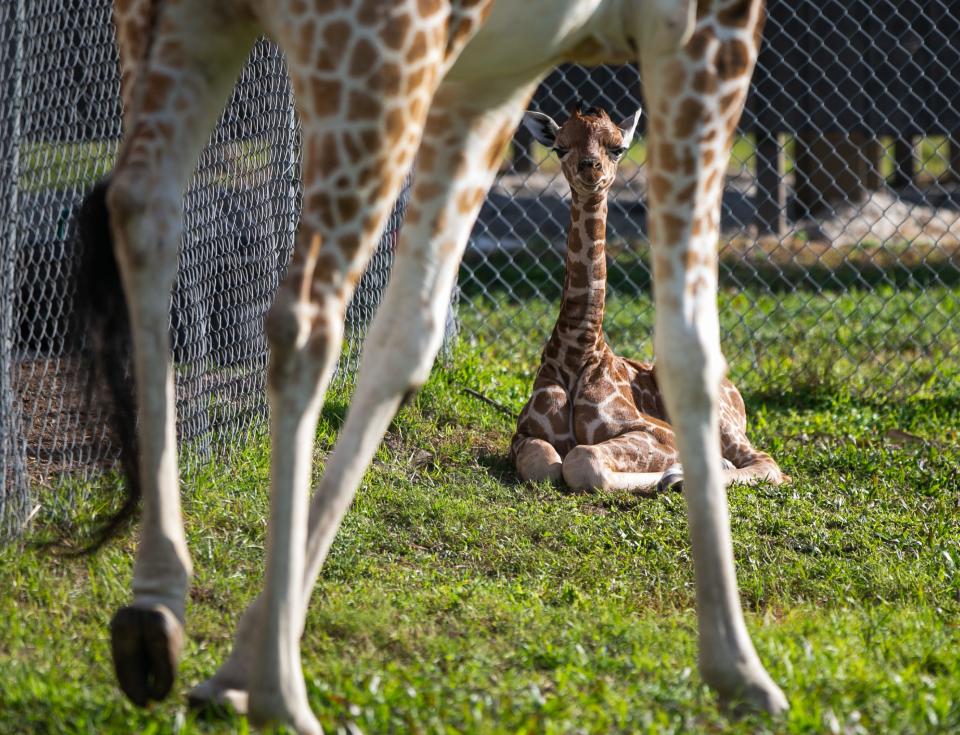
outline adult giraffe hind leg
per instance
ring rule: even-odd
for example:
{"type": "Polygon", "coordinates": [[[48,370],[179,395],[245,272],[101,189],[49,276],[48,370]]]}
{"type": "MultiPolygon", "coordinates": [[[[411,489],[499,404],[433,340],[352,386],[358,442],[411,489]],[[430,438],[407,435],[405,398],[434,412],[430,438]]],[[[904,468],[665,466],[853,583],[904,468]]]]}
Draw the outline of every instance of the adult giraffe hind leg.
{"type": "Polygon", "coordinates": [[[695,572],[701,675],[724,699],[744,701],[774,714],[787,708],[787,701],[760,662],[747,631],[738,599],[726,496],[721,476],[718,398],[724,364],[719,345],[719,325],[716,302],[718,229],[723,175],[755,60],[763,2],[716,2],[696,4],[701,16],[692,19],[693,5],[677,4],[673,12],[664,4],[662,18],[648,18],[638,32],[641,42],[640,64],[649,115],[649,195],[656,306],[655,350],[658,362],[658,376],[686,475],[685,488],[695,572]]]}
{"type": "Polygon", "coordinates": [[[130,316],[138,417],[139,472],[144,506],[141,536],[134,567],[133,602],[116,613],[111,624],[111,646],[119,685],[134,703],[143,706],[167,696],[173,684],[183,640],[184,600],[191,570],[180,514],[176,443],[173,371],[168,339],[169,301],[177,264],[183,189],[258,30],[250,18],[241,14],[225,19],[206,6],[168,0],[155,21],[150,55],[135,76],[128,98],[135,109],[126,112],[126,135],[106,195],[113,245],[130,316]]]}

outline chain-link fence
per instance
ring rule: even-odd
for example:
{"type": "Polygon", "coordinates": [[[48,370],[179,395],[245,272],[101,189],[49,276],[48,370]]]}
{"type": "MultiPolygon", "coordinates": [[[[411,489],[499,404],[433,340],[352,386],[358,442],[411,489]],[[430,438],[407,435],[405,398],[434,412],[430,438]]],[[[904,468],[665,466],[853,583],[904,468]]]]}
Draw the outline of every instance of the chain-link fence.
{"type": "MultiPolygon", "coordinates": [[[[846,383],[861,392],[929,390],[943,374],[960,374],[957,322],[960,298],[960,1],[770,0],[764,44],[747,110],[734,145],[721,222],[721,314],[732,375],[776,391],[793,389],[804,375],[846,383]],[[809,354],[797,352],[815,332],[819,341],[809,354]]],[[[77,4],[62,0],[0,0],[0,210],[3,287],[0,302],[0,446],[4,484],[0,523],[12,527],[32,511],[29,483],[42,486],[63,470],[101,465],[110,455],[98,414],[84,403],[74,375],[76,347],[67,331],[75,254],[71,249],[72,216],[90,182],[110,169],[120,132],[116,53],[108,0],[77,4]]],[[[299,207],[298,142],[288,83],[277,51],[261,43],[254,52],[188,193],[180,269],[170,322],[177,367],[180,438],[203,452],[214,436],[235,433],[265,412],[263,316],[288,256],[299,207]]],[[[569,217],[567,188],[555,159],[520,131],[473,230],[458,285],[460,346],[533,366],[557,314],[569,217]]],[[[643,120],[637,141],[622,164],[609,209],[607,330],[617,351],[649,357],[652,310],[645,205],[643,120]]],[[[564,120],[568,106],[579,98],[626,119],[641,102],[637,72],[631,67],[587,69],[567,65],[545,79],[530,106],[564,120]]],[[[349,312],[347,368],[352,369],[364,328],[385,284],[404,197],[349,312]]]]}
{"type": "MultiPolygon", "coordinates": [[[[956,374],[960,357],[957,309],[960,255],[960,3],[953,0],[769,0],[763,46],[744,117],[734,143],[723,200],[720,248],[720,301],[724,348],[736,383],[751,378],[773,393],[816,381],[842,384],[860,394],[895,391],[904,394],[931,388],[944,374],[956,374]],[[819,339],[815,354],[802,353],[815,335],[819,339]]],[[[461,272],[461,330],[482,350],[495,350],[534,364],[557,315],[569,214],[568,188],[555,157],[520,130],[511,163],[503,168],[482,212],[461,272]]],[[[608,223],[608,299],[605,325],[615,350],[652,359],[649,243],[647,239],[644,121],[636,143],[623,162],[611,195],[608,223]]],[[[562,123],[575,100],[605,108],[616,122],[628,118],[643,101],[635,67],[587,69],[567,65],[549,75],[529,105],[562,123]]]]}
{"type": "MultiPolygon", "coordinates": [[[[100,469],[110,464],[115,454],[99,406],[90,402],[78,359],[83,337],[71,332],[71,312],[79,257],[73,219],[92,183],[111,169],[121,134],[118,60],[109,0],[76,3],[65,0],[0,0],[0,252],[3,280],[0,295],[0,473],[4,482],[0,500],[0,537],[18,528],[40,502],[53,517],[66,516],[76,500],[74,492],[31,492],[63,479],[66,471],[100,469]]],[[[207,454],[213,440],[234,437],[267,413],[264,374],[268,349],[261,324],[289,258],[300,207],[299,130],[283,61],[278,49],[263,41],[256,46],[205,152],[186,196],[179,269],[173,293],[170,329],[177,383],[178,437],[196,457],[207,454]]],[[[364,331],[385,287],[406,194],[402,196],[348,312],[342,374],[354,368],[364,331]]]]}

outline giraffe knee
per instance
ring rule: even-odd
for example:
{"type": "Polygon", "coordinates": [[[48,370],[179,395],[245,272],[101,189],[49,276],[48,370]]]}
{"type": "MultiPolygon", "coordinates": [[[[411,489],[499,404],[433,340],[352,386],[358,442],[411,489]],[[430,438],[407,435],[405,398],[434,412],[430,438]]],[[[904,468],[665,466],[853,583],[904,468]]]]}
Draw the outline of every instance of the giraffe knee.
{"type": "Polygon", "coordinates": [[[540,440],[528,439],[517,453],[515,462],[518,474],[524,482],[559,481],[562,476],[562,461],[556,449],[546,441],[540,440]]]}
{"type": "Polygon", "coordinates": [[[335,299],[319,299],[307,301],[297,298],[286,289],[282,288],[267,315],[264,328],[270,347],[270,355],[267,377],[269,386],[275,388],[291,383],[309,386],[316,382],[323,373],[332,368],[332,362],[336,359],[342,338],[343,327],[342,318],[338,318],[342,311],[335,299]]]}
{"type": "Polygon", "coordinates": [[[587,445],[579,445],[569,452],[563,460],[562,469],[563,477],[567,485],[573,489],[585,490],[590,489],[607,489],[610,485],[606,466],[603,456],[595,447],[587,445]]]}
{"type": "Polygon", "coordinates": [[[107,186],[106,203],[117,256],[122,266],[132,271],[147,273],[150,282],[169,288],[175,278],[177,266],[177,251],[181,227],[181,197],[175,186],[171,188],[150,175],[149,171],[124,169],[115,171],[107,186]]]}

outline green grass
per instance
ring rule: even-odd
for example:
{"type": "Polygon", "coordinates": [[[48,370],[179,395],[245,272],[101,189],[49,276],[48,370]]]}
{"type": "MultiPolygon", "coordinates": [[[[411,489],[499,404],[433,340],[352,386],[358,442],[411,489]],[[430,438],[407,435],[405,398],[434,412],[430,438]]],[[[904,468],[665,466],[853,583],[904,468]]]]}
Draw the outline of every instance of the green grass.
{"type": "MultiPolygon", "coordinates": [[[[644,500],[626,495],[570,494],[557,487],[519,485],[506,456],[513,421],[463,391],[471,387],[516,412],[528,392],[537,354],[510,354],[509,341],[540,339],[552,302],[488,302],[481,319],[502,338],[499,351],[461,344],[445,369],[436,370],[421,395],[396,418],[333,547],[314,596],[302,649],[310,702],[329,733],[353,723],[366,733],[782,732],[909,733],[956,732],[960,726],[960,375],[956,362],[955,325],[916,364],[938,366],[936,376],[888,375],[874,363],[851,366],[857,381],[838,380],[827,297],[787,293],[777,302],[788,311],[806,297],[812,305],[786,320],[771,297],[748,291],[722,297],[731,369],[748,402],[750,434],[795,479],[791,485],[731,488],[732,529],[742,598],[759,654],[793,705],[782,721],[756,716],[735,720],[719,708],[697,674],[692,573],[683,498],[670,494],[644,500]],[[729,349],[750,328],[766,372],[749,369],[751,358],[729,349]],[[867,396],[848,387],[867,378],[881,383],[867,396]],[[744,300],[757,300],[760,310],[743,310],[744,300]]],[[[131,531],[92,558],[72,559],[13,544],[0,554],[0,733],[247,732],[243,719],[199,719],[184,708],[184,690],[212,672],[226,654],[237,613],[260,585],[267,504],[267,444],[256,434],[223,465],[184,461],[183,500],[196,574],[188,605],[190,638],[174,697],[147,713],[125,703],[113,683],[105,630],[112,611],[127,600],[135,533],[131,531]]],[[[925,303],[923,294],[842,292],[831,296],[894,350],[948,318],[934,315],[914,323],[884,317],[885,300],[925,303]]],[[[613,342],[622,352],[644,352],[652,314],[646,301],[614,296],[608,328],[613,342]]],[[[316,475],[346,411],[347,388],[338,388],[328,400],[318,432],[316,475]]],[[[108,477],[78,493],[77,523],[102,515],[112,488],[108,477]]],[[[32,527],[34,538],[65,529],[40,513],[32,527]]],[[[929,296],[932,302],[958,304],[957,288],[929,296]]],[[[851,326],[840,338],[855,346],[867,338],[851,326]]]]}

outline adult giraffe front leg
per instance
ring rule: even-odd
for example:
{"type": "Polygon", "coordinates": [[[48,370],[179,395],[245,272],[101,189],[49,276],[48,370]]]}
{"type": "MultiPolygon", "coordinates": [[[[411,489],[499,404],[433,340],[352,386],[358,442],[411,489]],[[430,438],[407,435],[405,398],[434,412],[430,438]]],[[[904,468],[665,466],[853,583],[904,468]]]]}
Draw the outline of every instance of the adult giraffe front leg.
{"type": "MultiPolygon", "coordinates": [[[[205,6],[196,7],[172,0],[164,4],[152,28],[151,52],[127,84],[126,136],[109,187],[96,190],[94,196],[105,196],[113,242],[129,311],[132,330],[139,428],[139,468],[144,507],[142,530],[133,573],[133,603],[117,612],[111,623],[112,654],[120,686],[133,702],[142,706],[165,697],[173,684],[183,639],[184,601],[191,570],[180,514],[172,363],[168,341],[169,303],[176,268],[182,206],[182,191],[258,30],[250,17],[242,15],[225,20],[205,6]]],[[[146,50],[144,42],[126,39],[123,48],[128,61],[146,50]]]]}
{"type": "MultiPolygon", "coordinates": [[[[301,630],[312,588],[343,517],[388,426],[405,396],[416,390],[426,379],[442,340],[449,298],[461,256],[471,227],[532,88],[533,81],[496,80],[506,88],[496,93],[489,88],[481,92],[446,82],[435,95],[419,156],[413,196],[398,248],[388,291],[367,336],[354,400],[310,508],[309,529],[298,614],[301,630]]],[[[254,714],[253,696],[261,673],[256,643],[267,606],[266,595],[259,596],[241,616],[231,655],[214,676],[193,689],[189,697],[194,704],[219,703],[254,714]]]]}
{"type": "Polygon", "coordinates": [[[745,627],[737,591],[726,496],[721,477],[718,396],[725,365],[720,351],[717,306],[717,246],[723,175],[755,61],[762,14],[762,0],[677,4],[641,29],[640,64],[649,114],[649,182],[650,230],[653,247],[656,309],[655,347],[659,377],[686,476],[685,489],[695,570],[699,636],[699,667],[703,677],[725,700],[745,700],[761,709],[776,713],[788,707],[785,697],[763,668],[745,627]]]}

